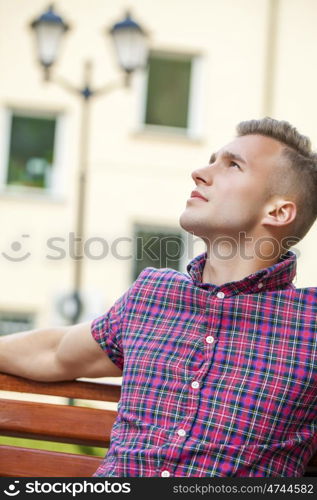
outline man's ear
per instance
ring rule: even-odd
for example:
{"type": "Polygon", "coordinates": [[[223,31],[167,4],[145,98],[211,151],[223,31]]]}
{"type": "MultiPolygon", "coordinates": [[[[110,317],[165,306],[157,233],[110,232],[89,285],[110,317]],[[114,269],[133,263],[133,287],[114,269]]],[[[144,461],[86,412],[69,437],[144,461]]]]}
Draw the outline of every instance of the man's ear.
{"type": "Polygon", "coordinates": [[[262,225],[266,225],[278,227],[285,226],[291,223],[295,220],[297,214],[297,210],[296,203],[290,200],[279,199],[270,202],[267,206],[265,214],[262,220],[262,225]]]}

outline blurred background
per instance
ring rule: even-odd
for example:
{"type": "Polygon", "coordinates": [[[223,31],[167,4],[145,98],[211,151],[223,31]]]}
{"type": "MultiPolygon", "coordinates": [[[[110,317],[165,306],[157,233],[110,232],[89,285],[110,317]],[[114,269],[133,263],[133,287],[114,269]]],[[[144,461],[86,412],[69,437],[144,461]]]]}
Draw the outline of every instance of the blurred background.
{"type": "MultiPolygon", "coordinates": [[[[105,312],[130,285],[144,266],[172,267],[185,272],[188,261],[204,249],[200,241],[190,239],[180,228],[178,220],[193,187],[192,170],[206,164],[212,152],[231,140],[238,121],[266,116],[288,120],[317,145],[316,102],[317,72],[314,62],[317,44],[317,4],[315,0],[164,0],[155,3],[144,0],[57,0],[51,5],[45,0],[0,0],[0,60],[1,74],[0,97],[0,207],[1,221],[0,244],[0,334],[87,320],[105,312]]],[[[316,230],[316,225],[297,247],[298,261],[297,287],[317,286],[317,268],[315,264],[316,230]]]]}

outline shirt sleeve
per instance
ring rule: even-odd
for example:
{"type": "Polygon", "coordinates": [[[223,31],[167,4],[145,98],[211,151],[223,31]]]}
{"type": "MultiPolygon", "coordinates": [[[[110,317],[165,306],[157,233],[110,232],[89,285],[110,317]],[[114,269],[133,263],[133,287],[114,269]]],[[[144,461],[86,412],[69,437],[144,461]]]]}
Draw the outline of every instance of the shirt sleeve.
{"type": "Polygon", "coordinates": [[[107,354],[113,363],[121,369],[123,369],[124,359],[122,344],[122,330],[121,328],[122,318],[126,311],[131,289],[128,289],[111,307],[107,312],[93,320],[91,327],[91,332],[93,337],[107,354]]]}
{"type": "Polygon", "coordinates": [[[122,370],[124,363],[124,356],[122,338],[123,333],[122,328],[123,319],[128,312],[132,301],[132,297],[141,284],[146,273],[147,269],[144,269],[139,275],[137,279],[125,293],[118,299],[116,301],[107,312],[93,320],[91,327],[91,332],[93,337],[107,354],[113,363],[122,370]]]}

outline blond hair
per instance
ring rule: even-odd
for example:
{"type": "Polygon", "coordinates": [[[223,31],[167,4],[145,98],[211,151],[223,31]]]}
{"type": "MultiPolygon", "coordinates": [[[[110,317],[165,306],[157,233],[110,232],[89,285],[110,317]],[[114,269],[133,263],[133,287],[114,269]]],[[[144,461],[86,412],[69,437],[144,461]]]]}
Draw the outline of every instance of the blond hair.
{"type": "Polygon", "coordinates": [[[285,195],[290,196],[297,206],[297,215],[292,227],[292,235],[289,237],[294,237],[298,241],[303,238],[317,218],[317,153],[312,150],[311,142],[309,138],[299,133],[296,128],[286,121],[281,121],[268,117],[262,119],[245,121],[239,123],[236,128],[238,136],[257,134],[273,138],[284,145],[283,151],[281,157],[281,163],[277,165],[276,174],[272,180],[270,188],[270,195],[285,195]]]}

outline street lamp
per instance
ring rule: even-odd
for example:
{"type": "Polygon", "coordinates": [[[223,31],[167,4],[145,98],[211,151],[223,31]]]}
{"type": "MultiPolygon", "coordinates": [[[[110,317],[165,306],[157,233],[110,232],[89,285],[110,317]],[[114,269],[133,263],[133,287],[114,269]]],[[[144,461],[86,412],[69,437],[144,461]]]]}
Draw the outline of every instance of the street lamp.
{"type": "Polygon", "coordinates": [[[78,191],[76,217],[76,227],[75,240],[77,248],[76,257],[74,261],[74,272],[73,291],[61,305],[61,312],[71,324],[75,324],[79,319],[82,309],[81,291],[82,283],[82,266],[85,229],[84,223],[86,195],[86,184],[88,160],[88,135],[91,98],[107,94],[119,86],[128,85],[133,72],[146,66],[148,54],[147,37],[145,32],[137,22],[133,20],[129,11],[123,20],[113,25],[109,31],[113,39],[119,63],[124,75],[124,81],[109,83],[98,89],[92,88],[91,79],[91,61],[84,63],[83,80],[80,88],[75,87],[72,83],[60,78],[52,78],[52,68],[56,59],[63,35],[71,28],[54,10],[51,4],[48,9],[31,23],[31,27],[35,33],[37,46],[38,59],[44,70],[44,79],[56,83],[77,96],[81,97],[82,107],[80,139],[80,150],[79,154],[80,162],[78,174],[78,191]]]}

